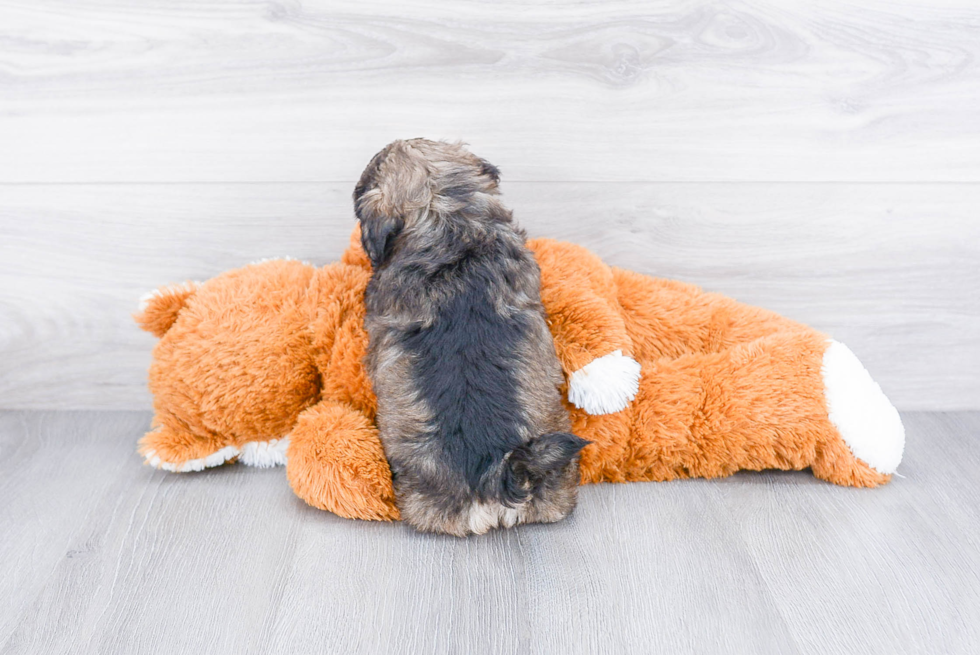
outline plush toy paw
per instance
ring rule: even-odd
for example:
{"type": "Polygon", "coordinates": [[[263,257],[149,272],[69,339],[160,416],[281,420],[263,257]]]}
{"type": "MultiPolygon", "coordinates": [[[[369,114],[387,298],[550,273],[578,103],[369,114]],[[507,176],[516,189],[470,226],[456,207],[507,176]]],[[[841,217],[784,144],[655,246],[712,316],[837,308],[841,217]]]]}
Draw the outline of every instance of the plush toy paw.
{"type": "Polygon", "coordinates": [[[246,465],[261,468],[285,465],[289,438],[272,439],[267,441],[253,441],[237,446],[199,438],[192,435],[173,430],[166,426],[160,426],[146,434],[140,442],[139,451],[143,456],[146,464],[155,468],[171,472],[194,472],[222,465],[231,461],[236,460],[246,465]]]}
{"type": "Polygon", "coordinates": [[[569,401],[577,407],[592,415],[611,414],[625,409],[638,393],[641,368],[640,364],[631,358],[623,355],[620,349],[598,358],[570,375],[568,394],[569,401]]]}
{"type": "Polygon", "coordinates": [[[391,474],[376,427],[364,414],[337,403],[324,401],[303,411],[291,433],[286,471],[289,483],[296,495],[312,506],[332,512],[342,517],[369,520],[397,520],[401,517],[396,506],[391,474]]]}
{"type": "Polygon", "coordinates": [[[285,466],[287,462],[286,456],[290,440],[288,436],[282,438],[265,441],[254,441],[243,444],[240,450],[239,460],[242,464],[258,468],[269,468],[277,466],[285,466]]]}
{"type": "Polygon", "coordinates": [[[146,464],[155,468],[171,472],[191,472],[221,465],[239,456],[240,450],[235,446],[200,438],[191,434],[174,430],[166,425],[160,425],[148,433],[139,441],[139,452],[144,458],[146,464]]]}
{"type": "Polygon", "coordinates": [[[902,458],[905,441],[904,427],[897,411],[855,355],[842,343],[832,340],[823,357],[822,372],[829,418],[855,456],[880,473],[891,474],[895,472],[902,458]]]}

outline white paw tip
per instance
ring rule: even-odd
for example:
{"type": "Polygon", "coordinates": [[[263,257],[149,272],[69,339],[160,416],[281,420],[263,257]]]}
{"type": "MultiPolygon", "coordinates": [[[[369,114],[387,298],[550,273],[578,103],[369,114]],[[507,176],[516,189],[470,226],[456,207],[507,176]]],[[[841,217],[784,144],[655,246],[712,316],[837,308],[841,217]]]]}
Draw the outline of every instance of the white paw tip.
{"type": "Polygon", "coordinates": [[[234,446],[227,446],[204,458],[193,459],[180,463],[169,462],[161,459],[154,450],[148,450],[144,455],[144,462],[154,468],[170,472],[193,472],[220,465],[233,458],[239,454],[239,449],[234,446]]]}
{"type": "Polygon", "coordinates": [[[897,411],[855,355],[842,343],[832,340],[823,357],[822,372],[829,418],[850,448],[853,454],[880,473],[891,474],[895,472],[902,459],[905,441],[904,427],[897,411]]]}
{"type": "Polygon", "coordinates": [[[287,257],[276,257],[264,258],[251,262],[250,265],[253,266],[260,265],[272,262],[298,262],[305,266],[313,266],[308,260],[299,260],[295,258],[286,256],[287,257]]]}
{"type": "Polygon", "coordinates": [[[597,415],[614,413],[626,408],[638,393],[641,368],[640,364],[631,358],[623,355],[621,350],[616,350],[610,354],[597,358],[570,376],[568,394],[569,401],[577,407],[592,415],[597,415]]]}
{"type": "Polygon", "coordinates": [[[158,288],[140,295],[138,309],[139,312],[144,312],[148,307],[150,303],[153,299],[162,295],[162,293],[158,288]]]}
{"type": "Polygon", "coordinates": [[[267,441],[260,441],[248,442],[242,446],[239,461],[248,466],[264,468],[286,465],[286,453],[289,443],[289,436],[278,439],[274,439],[267,441]]]}
{"type": "Polygon", "coordinates": [[[168,293],[180,293],[188,291],[192,291],[202,284],[198,282],[191,282],[187,283],[175,283],[152,290],[141,295],[138,307],[139,312],[144,312],[155,298],[161,297],[168,293]]]}

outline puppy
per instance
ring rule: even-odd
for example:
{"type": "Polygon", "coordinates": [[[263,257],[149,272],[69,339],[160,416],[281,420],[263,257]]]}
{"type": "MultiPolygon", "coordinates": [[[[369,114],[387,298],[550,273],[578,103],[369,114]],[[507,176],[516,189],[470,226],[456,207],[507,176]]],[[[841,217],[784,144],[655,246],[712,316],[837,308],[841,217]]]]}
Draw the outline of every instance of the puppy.
{"type": "Polygon", "coordinates": [[[416,139],[390,143],[370,161],[354,191],[354,206],[373,273],[365,294],[368,352],[366,362],[378,401],[377,425],[393,477],[396,499],[404,520],[419,530],[463,536],[520,523],[559,521],[575,508],[579,480],[578,453],[588,442],[569,433],[570,423],[558,392],[563,379],[540,299],[540,271],[510,213],[498,199],[499,170],[456,144],[416,139]]]}

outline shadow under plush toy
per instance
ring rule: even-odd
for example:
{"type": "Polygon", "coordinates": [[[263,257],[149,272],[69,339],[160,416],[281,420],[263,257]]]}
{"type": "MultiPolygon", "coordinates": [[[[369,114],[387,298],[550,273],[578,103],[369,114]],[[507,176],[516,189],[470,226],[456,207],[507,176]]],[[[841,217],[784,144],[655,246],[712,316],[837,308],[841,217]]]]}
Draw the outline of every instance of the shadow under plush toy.
{"type": "MultiPolygon", "coordinates": [[[[679,478],[728,476],[741,469],[811,469],[816,477],[841,485],[873,487],[887,482],[901,460],[905,433],[898,414],[856,357],[843,345],[814,330],[773,313],[692,286],[610,267],[582,247],[547,239],[527,241],[541,269],[541,294],[566,380],[567,404],[575,434],[593,442],[581,452],[581,482],[665,481],[679,478]]],[[[160,338],[148,378],[155,405],[154,429],[141,438],[139,449],[148,464],[172,472],[196,471],[235,460],[254,466],[284,465],[294,493],[311,505],[353,519],[398,520],[389,468],[374,423],[376,402],[362,361],[366,350],[363,295],[372,271],[356,230],[341,261],[321,268],[290,260],[268,261],[225,273],[205,283],[163,287],[149,296],[135,320],[160,338]]]]}

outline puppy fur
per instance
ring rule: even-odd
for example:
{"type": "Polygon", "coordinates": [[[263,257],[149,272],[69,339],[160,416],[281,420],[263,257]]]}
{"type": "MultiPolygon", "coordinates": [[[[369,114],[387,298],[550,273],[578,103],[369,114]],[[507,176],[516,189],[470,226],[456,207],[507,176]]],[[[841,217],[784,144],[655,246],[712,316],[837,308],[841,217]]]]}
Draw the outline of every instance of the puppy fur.
{"type": "Polygon", "coordinates": [[[396,500],[403,518],[417,529],[461,536],[522,523],[559,521],[575,507],[578,479],[578,453],[587,442],[569,433],[570,423],[558,392],[563,378],[541,302],[539,269],[510,213],[499,201],[499,170],[459,145],[416,139],[390,143],[370,161],[354,191],[355,212],[361,224],[363,246],[372,261],[373,273],[365,294],[368,346],[367,365],[378,401],[377,425],[393,477],[396,500]]]}

